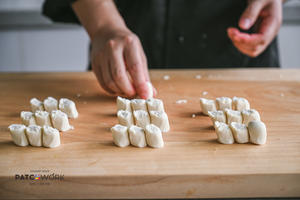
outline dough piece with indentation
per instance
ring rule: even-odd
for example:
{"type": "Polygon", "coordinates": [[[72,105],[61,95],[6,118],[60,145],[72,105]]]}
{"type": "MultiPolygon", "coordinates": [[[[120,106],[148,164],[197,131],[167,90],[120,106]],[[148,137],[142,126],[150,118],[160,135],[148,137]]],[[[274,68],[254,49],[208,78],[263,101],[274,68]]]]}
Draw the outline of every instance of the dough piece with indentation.
{"type": "Polygon", "coordinates": [[[140,127],[136,126],[131,126],[129,129],[129,137],[131,144],[131,145],[142,148],[143,147],[147,146],[145,134],[144,129],[140,127]]]}
{"type": "Polygon", "coordinates": [[[148,113],[149,112],[147,112],[143,110],[135,110],[137,111],[133,111],[135,112],[133,113],[136,126],[138,126],[145,129],[145,128],[149,123],[150,125],[150,117],[148,113]]]}
{"type": "Polygon", "coordinates": [[[59,101],[59,108],[62,112],[66,113],[69,118],[77,118],[78,116],[78,111],[77,111],[75,103],[71,100],[66,98],[61,98],[59,101]]]}
{"type": "Polygon", "coordinates": [[[67,114],[59,110],[56,110],[51,112],[51,117],[52,123],[54,128],[58,129],[60,131],[67,131],[73,128],[74,127],[70,126],[67,114]]]}
{"type": "Polygon", "coordinates": [[[170,128],[168,117],[166,113],[161,111],[152,111],[148,112],[150,113],[151,124],[153,124],[159,128],[163,132],[167,132],[171,129],[170,128]]]}
{"type": "Polygon", "coordinates": [[[217,109],[220,110],[226,111],[224,110],[228,109],[232,109],[232,99],[228,97],[220,97],[216,98],[217,109]]]}
{"type": "Polygon", "coordinates": [[[142,99],[132,99],[131,102],[131,106],[133,111],[142,110],[146,111],[147,113],[147,109],[146,100],[142,99]]]}
{"type": "Polygon", "coordinates": [[[248,128],[250,139],[250,141],[255,144],[265,144],[267,139],[267,132],[266,127],[264,123],[260,121],[252,121],[248,123],[248,128]]]}
{"type": "Polygon", "coordinates": [[[227,121],[225,112],[221,110],[217,110],[219,111],[208,111],[208,115],[214,124],[215,121],[219,121],[220,122],[226,123],[226,121],[227,121]]]}
{"type": "Polygon", "coordinates": [[[36,124],[40,126],[52,126],[50,118],[50,114],[46,111],[36,111],[35,114],[36,124]]]}
{"type": "Polygon", "coordinates": [[[258,111],[254,109],[249,109],[251,110],[244,110],[242,111],[243,123],[247,125],[249,125],[247,124],[251,121],[259,121],[261,120],[260,115],[258,111]]]}
{"type": "Polygon", "coordinates": [[[216,111],[216,102],[213,100],[202,98],[200,98],[200,103],[202,111],[203,114],[208,115],[208,111],[216,111]]]}
{"type": "Polygon", "coordinates": [[[131,101],[125,98],[123,98],[119,96],[117,98],[117,111],[121,110],[125,110],[131,112],[132,112],[131,103],[131,101]]]}
{"type": "Polygon", "coordinates": [[[129,145],[130,143],[128,132],[128,127],[118,124],[114,126],[111,129],[112,134],[113,138],[114,144],[120,147],[125,147],[129,145]]]}
{"type": "Polygon", "coordinates": [[[250,109],[250,104],[248,100],[244,98],[240,97],[233,97],[232,102],[232,104],[233,110],[237,110],[239,111],[246,110],[250,109]]]}
{"type": "Polygon", "coordinates": [[[42,127],[37,125],[31,125],[26,128],[26,135],[28,139],[30,145],[33,146],[39,147],[42,146],[42,127]]]}
{"type": "Polygon", "coordinates": [[[32,125],[36,125],[36,121],[35,117],[33,113],[29,111],[22,111],[20,114],[22,121],[23,124],[27,126],[32,125]]]}
{"type": "MultiPolygon", "coordinates": [[[[44,147],[53,148],[60,146],[60,134],[58,130],[49,126],[43,126],[42,135],[42,142],[44,147]]],[[[56,111],[51,111],[54,112],[56,111]]]]}
{"type": "Polygon", "coordinates": [[[149,112],[152,111],[160,111],[164,112],[164,106],[163,101],[159,99],[151,98],[152,99],[147,99],[146,104],[147,102],[147,107],[149,112]]]}
{"type": "Polygon", "coordinates": [[[26,131],[26,126],[22,124],[13,124],[8,127],[13,141],[16,145],[21,146],[27,146],[28,144],[28,140],[26,136],[25,129],[26,131]]]}
{"type": "Polygon", "coordinates": [[[146,137],[147,145],[154,148],[160,148],[164,147],[164,143],[162,135],[160,128],[154,125],[155,124],[151,124],[146,126],[145,133],[146,137]]]}
{"type": "Polygon", "coordinates": [[[129,127],[135,124],[134,123],[133,117],[131,112],[124,110],[119,110],[117,113],[118,120],[120,125],[126,126],[129,127]]]}
{"type": "Polygon", "coordinates": [[[219,142],[223,144],[233,144],[234,142],[234,140],[232,132],[230,128],[227,124],[220,122],[216,121],[214,124],[215,129],[216,131],[217,137],[219,142]]]}
{"type": "Polygon", "coordinates": [[[225,111],[227,119],[227,124],[231,124],[233,122],[242,123],[243,119],[242,121],[242,116],[240,111],[233,110],[227,109],[225,111]]]}
{"type": "Polygon", "coordinates": [[[44,111],[44,107],[42,102],[36,98],[32,98],[30,101],[31,109],[34,114],[35,112],[41,110],[39,111],[44,111]]]}
{"type": "Polygon", "coordinates": [[[235,123],[237,122],[232,122],[230,125],[230,127],[232,131],[232,133],[236,142],[239,143],[245,143],[249,142],[249,136],[247,126],[245,124],[235,123]]]}
{"type": "Polygon", "coordinates": [[[45,111],[49,112],[50,113],[54,110],[58,110],[58,102],[55,98],[51,97],[47,97],[44,101],[44,103],[43,101],[45,111]]]}

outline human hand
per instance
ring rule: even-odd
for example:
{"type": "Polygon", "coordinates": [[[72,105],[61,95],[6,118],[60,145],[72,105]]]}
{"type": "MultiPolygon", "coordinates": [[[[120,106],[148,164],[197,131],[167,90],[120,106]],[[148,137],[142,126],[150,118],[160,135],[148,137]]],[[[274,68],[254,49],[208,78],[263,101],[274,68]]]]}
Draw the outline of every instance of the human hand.
{"type": "Polygon", "coordinates": [[[239,21],[239,27],[244,30],[249,30],[253,26],[256,28],[255,33],[245,33],[241,32],[236,28],[231,27],[227,29],[228,36],[232,41],[234,45],[238,50],[247,55],[251,57],[256,57],[262,53],[267,47],[271,42],[277,34],[281,25],[282,19],[282,0],[248,0],[248,5],[246,9],[242,15],[239,21]]]}

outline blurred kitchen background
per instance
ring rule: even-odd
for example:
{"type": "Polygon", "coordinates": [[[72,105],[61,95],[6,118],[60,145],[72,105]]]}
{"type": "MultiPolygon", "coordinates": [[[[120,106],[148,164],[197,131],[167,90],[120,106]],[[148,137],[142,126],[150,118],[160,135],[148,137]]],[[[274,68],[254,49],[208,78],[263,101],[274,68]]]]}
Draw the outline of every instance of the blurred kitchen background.
{"type": "MultiPolygon", "coordinates": [[[[0,71],[12,71],[16,72],[25,71],[86,71],[88,63],[88,58],[89,40],[88,36],[83,28],[77,25],[51,23],[48,19],[41,15],[41,8],[44,0],[0,0],[0,71]]],[[[284,5],[283,22],[279,35],[279,45],[281,58],[281,64],[282,68],[300,68],[300,0],[290,0],[284,5]]]]}

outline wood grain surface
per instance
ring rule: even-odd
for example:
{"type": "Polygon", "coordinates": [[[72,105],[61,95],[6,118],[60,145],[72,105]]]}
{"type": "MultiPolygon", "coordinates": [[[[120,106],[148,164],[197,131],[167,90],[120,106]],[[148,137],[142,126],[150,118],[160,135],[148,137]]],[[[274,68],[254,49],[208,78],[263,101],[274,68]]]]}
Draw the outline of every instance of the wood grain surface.
{"type": "Polygon", "coordinates": [[[161,149],[128,147],[120,148],[113,145],[110,128],[117,123],[115,97],[108,97],[99,86],[93,73],[24,73],[18,74],[4,73],[0,74],[0,199],[39,198],[47,199],[56,198],[88,199],[97,198],[195,198],[204,197],[208,198],[233,197],[300,197],[300,70],[255,69],[249,70],[229,70],[163,70],[151,71],[152,82],[159,92],[158,97],[163,100],[170,120],[171,131],[164,134],[165,147],[161,149]],[[18,147],[13,144],[7,128],[11,123],[22,123],[19,116],[21,111],[30,110],[29,100],[34,97],[43,99],[49,96],[70,98],[75,101],[79,112],[79,118],[70,122],[76,129],[61,133],[62,146],[52,149],[37,147],[18,147]],[[216,135],[209,118],[201,114],[199,97],[215,98],[220,96],[238,96],[247,98],[253,108],[258,110],[267,127],[268,135],[267,143],[261,146],[250,144],[221,145],[216,140],[216,135]],[[15,175],[34,174],[48,175],[53,174],[64,175],[64,180],[15,180],[15,175]],[[187,99],[187,104],[175,104],[179,99],[187,99]],[[163,75],[170,75],[170,80],[164,80],[163,75]],[[196,79],[195,75],[201,75],[202,79],[196,79]]]}

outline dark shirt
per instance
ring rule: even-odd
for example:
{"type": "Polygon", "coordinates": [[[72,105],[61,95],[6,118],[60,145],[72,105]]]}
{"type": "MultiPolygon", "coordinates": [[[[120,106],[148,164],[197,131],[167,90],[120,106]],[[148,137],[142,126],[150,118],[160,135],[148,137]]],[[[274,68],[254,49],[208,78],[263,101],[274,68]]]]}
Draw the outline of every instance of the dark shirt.
{"type": "MultiPolygon", "coordinates": [[[[243,54],[236,49],[227,35],[227,27],[238,27],[238,21],[247,4],[247,0],[116,0],[115,2],[128,27],[139,36],[146,54],[148,62],[150,68],[206,68],[215,67],[219,68],[252,67],[279,67],[279,58],[276,37],[262,54],[255,58],[251,58],[243,54]]],[[[80,23],[71,8],[71,3],[67,0],[46,0],[43,9],[43,13],[54,21],[80,23]]],[[[248,31],[253,33],[253,30],[248,31]]]]}

